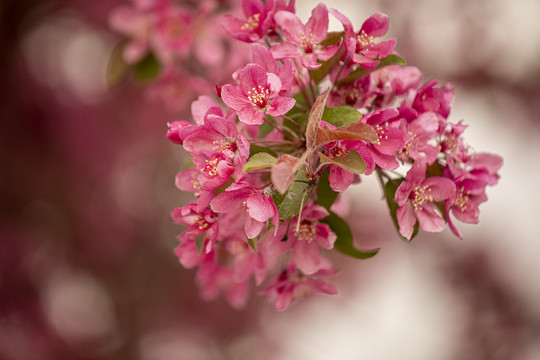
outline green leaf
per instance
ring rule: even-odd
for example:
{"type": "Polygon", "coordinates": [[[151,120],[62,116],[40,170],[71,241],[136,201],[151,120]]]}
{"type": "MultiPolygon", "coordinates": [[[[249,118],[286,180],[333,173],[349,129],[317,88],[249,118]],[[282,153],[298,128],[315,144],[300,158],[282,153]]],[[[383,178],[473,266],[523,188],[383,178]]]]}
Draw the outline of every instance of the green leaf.
{"type": "MultiPolygon", "coordinates": [[[[342,46],[336,54],[327,61],[322,61],[318,60],[321,65],[318,69],[312,70],[310,72],[311,79],[317,84],[321,82],[331,71],[339,61],[342,57],[345,50],[346,49],[342,46]]],[[[339,41],[339,37],[336,42],[339,41]]],[[[332,44],[327,44],[330,45],[332,44]]]]}
{"type": "Polygon", "coordinates": [[[157,59],[152,53],[148,53],[145,57],[136,64],[134,68],[134,75],[136,80],[143,81],[151,79],[158,75],[161,68],[161,65],[157,59]]]}
{"type": "Polygon", "coordinates": [[[227,182],[218,188],[214,191],[214,197],[218,195],[227,189],[234,181],[232,177],[227,181],[227,182]]]}
{"type": "Polygon", "coordinates": [[[329,158],[325,155],[323,153],[319,153],[321,164],[333,164],[353,173],[357,174],[361,174],[365,172],[366,168],[366,164],[364,160],[358,152],[354,150],[350,150],[347,154],[339,157],[329,158]]]}
{"type": "Polygon", "coordinates": [[[278,208],[281,219],[289,219],[293,217],[299,213],[301,209],[302,205],[302,199],[304,199],[303,203],[304,207],[310,196],[313,189],[314,185],[309,182],[307,178],[303,172],[299,171],[296,176],[295,182],[291,186],[285,195],[283,200],[278,208]]]}
{"type": "Polygon", "coordinates": [[[286,195],[281,193],[275,189],[272,188],[272,191],[270,195],[275,205],[278,209],[285,198],[286,195]]]}
{"type": "Polygon", "coordinates": [[[266,152],[257,153],[250,157],[244,166],[243,169],[244,172],[248,172],[254,170],[266,168],[270,168],[277,162],[277,158],[271,155],[266,152]]]}
{"type": "Polygon", "coordinates": [[[252,238],[254,239],[248,239],[248,243],[251,248],[256,252],[257,252],[257,247],[256,238],[252,238]]]}
{"type": "Polygon", "coordinates": [[[124,79],[128,72],[129,66],[124,60],[123,55],[124,49],[127,42],[126,41],[122,41],[115,46],[111,52],[107,66],[107,70],[106,77],[108,86],[113,86],[118,84],[124,79]]]}
{"type": "Polygon", "coordinates": [[[278,154],[274,151],[268,148],[262,146],[251,144],[250,147],[250,156],[252,156],[256,154],[257,153],[267,153],[272,156],[277,158],[278,156],[278,154]]]}
{"type": "Polygon", "coordinates": [[[397,214],[398,204],[393,201],[395,193],[400,184],[405,180],[403,179],[397,179],[393,180],[389,180],[385,185],[385,195],[388,207],[396,229],[400,237],[404,240],[408,242],[412,240],[418,233],[419,229],[418,222],[415,224],[414,228],[413,233],[410,240],[403,237],[399,231],[399,223],[397,219],[397,214]]]}
{"type": "Polygon", "coordinates": [[[329,179],[328,180],[329,173],[329,169],[325,169],[322,173],[319,179],[317,187],[317,199],[316,203],[324,207],[328,210],[330,210],[330,208],[335,201],[339,193],[331,189],[329,179]]]}
{"type": "Polygon", "coordinates": [[[356,109],[350,106],[340,106],[342,107],[326,108],[321,119],[337,127],[344,127],[356,123],[361,120],[362,114],[356,109]]]}
{"type": "Polygon", "coordinates": [[[391,54],[386,57],[380,60],[379,65],[375,69],[369,70],[365,69],[360,66],[349,74],[349,75],[344,78],[339,80],[337,83],[338,86],[352,82],[370,74],[372,72],[391,65],[406,65],[406,61],[400,56],[395,54],[391,54]]]}
{"type": "Polygon", "coordinates": [[[334,247],[337,250],[345,254],[358,259],[367,259],[373,257],[378,253],[379,249],[369,250],[358,250],[354,245],[352,232],[348,224],[336,214],[330,211],[330,215],[321,220],[321,222],[328,224],[337,237],[334,247]]]}
{"type": "Polygon", "coordinates": [[[198,255],[199,253],[199,256],[202,252],[204,245],[205,239],[204,235],[197,235],[195,238],[195,243],[198,255]]]}

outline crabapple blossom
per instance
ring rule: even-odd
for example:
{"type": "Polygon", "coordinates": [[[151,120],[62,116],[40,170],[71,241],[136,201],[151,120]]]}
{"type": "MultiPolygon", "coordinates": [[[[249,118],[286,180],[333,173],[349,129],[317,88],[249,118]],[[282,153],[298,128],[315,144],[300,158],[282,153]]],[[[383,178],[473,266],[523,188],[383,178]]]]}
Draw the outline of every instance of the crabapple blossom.
{"type": "Polygon", "coordinates": [[[304,26],[296,15],[287,11],[280,11],[275,14],[275,19],[277,23],[282,30],[287,41],[276,45],[271,48],[273,55],[278,59],[284,59],[289,58],[300,59],[301,64],[307,69],[312,70],[319,68],[322,65],[316,60],[326,61],[336,54],[339,49],[339,45],[323,46],[320,44],[327,36],[328,25],[329,21],[328,16],[328,11],[325,5],[320,3],[313,9],[311,17],[304,26]]]}
{"type": "Polygon", "coordinates": [[[272,73],[267,73],[260,65],[254,64],[248,64],[238,74],[238,85],[227,84],[222,87],[221,94],[222,98],[226,105],[235,110],[236,110],[240,121],[249,125],[261,125],[264,121],[264,115],[279,116],[285,115],[295,104],[295,99],[284,97],[279,95],[282,85],[281,81],[278,76],[272,73]]]}
{"type": "Polygon", "coordinates": [[[374,40],[377,37],[383,36],[388,30],[389,25],[388,16],[382,13],[376,13],[366,20],[362,25],[360,30],[356,33],[350,20],[338,11],[334,9],[330,9],[330,13],[336,17],[343,25],[345,32],[345,45],[348,55],[353,63],[357,64],[366,69],[373,69],[381,62],[377,59],[381,59],[392,53],[396,44],[396,39],[391,39],[375,43],[374,40]]]}
{"type": "MultiPolygon", "coordinates": [[[[440,232],[448,225],[455,235],[462,237],[454,222],[479,223],[481,204],[487,200],[486,188],[498,182],[502,159],[497,155],[475,151],[463,140],[467,125],[449,121],[454,94],[450,84],[439,86],[438,79],[422,84],[422,72],[395,53],[396,39],[374,41],[388,32],[389,22],[386,14],[376,13],[363,22],[359,31],[355,31],[351,21],[337,10],[318,4],[305,25],[295,14],[294,1],[276,0],[242,0],[243,19],[229,14],[222,24],[232,39],[249,44],[252,58],[229,70],[226,77],[213,77],[217,99],[204,95],[192,99],[190,122],[180,119],[169,122],[166,136],[172,143],[182,146],[189,156],[189,166],[176,174],[175,183],[180,190],[192,193],[196,200],[171,212],[172,220],[186,227],[174,252],[184,267],[197,269],[196,279],[203,297],[209,299],[221,293],[235,307],[244,306],[253,285],[259,289],[258,294],[266,295],[279,311],[312,293],[337,294],[337,289],[327,281],[339,272],[324,256],[326,252],[339,252],[360,259],[371,258],[378,250],[358,250],[344,212],[338,209],[350,187],[364,177],[375,175],[380,183],[392,218],[401,237],[411,241],[419,229],[429,232],[440,232]],[[343,24],[344,32],[328,33],[329,12],[343,24]]],[[[145,10],[154,17],[147,34],[125,31],[142,50],[155,52],[162,67],[159,77],[164,79],[183,72],[173,67],[186,61],[184,55],[205,54],[175,42],[163,27],[168,19],[186,16],[185,27],[193,26],[200,14],[177,8],[164,0],[162,9],[173,6],[165,16],[154,6],[145,10]],[[155,43],[159,33],[163,42],[155,43]]],[[[184,83],[189,82],[194,93],[206,86],[209,94],[211,88],[205,80],[198,89],[189,74],[180,76],[184,83]]],[[[170,99],[185,102],[183,94],[171,85],[170,99]]],[[[135,12],[123,16],[145,19],[147,14],[137,6],[135,12]]],[[[198,43],[186,35],[185,42],[198,43]]],[[[172,81],[162,83],[166,89],[172,81]]],[[[218,64],[212,60],[203,64],[218,64]]]]}

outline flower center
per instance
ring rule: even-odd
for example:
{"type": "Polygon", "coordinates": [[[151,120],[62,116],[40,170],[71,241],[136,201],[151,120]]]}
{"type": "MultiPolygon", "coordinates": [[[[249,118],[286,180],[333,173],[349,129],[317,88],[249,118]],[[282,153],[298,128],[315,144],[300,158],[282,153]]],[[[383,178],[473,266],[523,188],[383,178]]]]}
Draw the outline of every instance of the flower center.
{"type": "Polygon", "coordinates": [[[208,223],[202,215],[199,215],[196,221],[195,220],[195,225],[197,226],[199,230],[204,231],[208,228],[209,224],[208,223]]]}
{"type": "Polygon", "coordinates": [[[269,96],[271,92],[271,90],[267,88],[263,88],[263,86],[259,85],[258,88],[253,87],[252,89],[247,91],[247,97],[250,102],[256,106],[257,106],[261,108],[265,107],[267,105],[269,96]]]}
{"type": "Polygon", "coordinates": [[[378,136],[377,140],[373,143],[376,145],[381,145],[381,144],[380,140],[388,140],[388,135],[385,135],[385,128],[379,125],[376,125],[375,128],[376,131],[378,136]]]}
{"type": "Polygon", "coordinates": [[[316,40],[315,36],[311,32],[307,35],[303,32],[302,31],[301,41],[305,49],[306,54],[307,53],[312,53],[315,45],[317,43],[316,40]]]}
{"type": "Polygon", "coordinates": [[[459,188],[459,190],[455,204],[459,209],[462,212],[466,210],[467,208],[467,203],[470,198],[469,196],[470,192],[470,190],[465,191],[464,187],[463,186],[459,188]]]}
{"type": "Polygon", "coordinates": [[[300,226],[298,237],[298,240],[305,241],[309,242],[310,243],[314,240],[315,236],[315,232],[316,232],[313,226],[309,223],[305,223],[300,226]]]}
{"type": "Polygon", "coordinates": [[[358,43],[362,49],[370,46],[373,44],[373,40],[374,40],[373,36],[368,36],[365,32],[363,29],[358,35],[357,38],[358,43]]]}
{"type": "Polygon", "coordinates": [[[414,210],[419,211],[423,210],[423,204],[426,202],[433,202],[433,197],[429,194],[431,191],[431,187],[430,189],[427,185],[421,186],[423,187],[418,186],[416,187],[414,192],[412,196],[412,203],[414,210]]]}
{"type": "Polygon", "coordinates": [[[204,173],[211,177],[217,176],[218,172],[217,168],[217,164],[218,164],[220,160],[219,158],[216,158],[212,160],[205,160],[206,164],[203,170],[204,173]]]}
{"type": "Polygon", "coordinates": [[[241,30],[247,31],[246,30],[250,31],[254,31],[255,29],[259,27],[260,18],[260,14],[258,12],[256,15],[255,13],[252,17],[250,16],[247,21],[241,28],[241,30]]]}
{"type": "Polygon", "coordinates": [[[334,158],[340,157],[346,155],[348,152],[348,150],[344,147],[337,144],[335,146],[330,149],[330,153],[332,154],[334,158]]]}

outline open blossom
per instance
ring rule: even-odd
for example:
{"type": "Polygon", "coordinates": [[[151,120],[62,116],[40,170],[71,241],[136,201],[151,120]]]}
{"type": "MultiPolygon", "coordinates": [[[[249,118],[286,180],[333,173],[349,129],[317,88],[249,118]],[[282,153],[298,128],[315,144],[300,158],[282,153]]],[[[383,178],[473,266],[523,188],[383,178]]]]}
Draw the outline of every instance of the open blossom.
{"type": "Polygon", "coordinates": [[[282,85],[281,81],[278,76],[272,73],[267,73],[260,65],[254,64],[248,64],[238,74],[238,85],[227,84],[222,87],[221,93],[223,101],[230,107],[238,112],[239,120],[249,125],[259,125],[263,123],[265,114],[273,116],[281,116],[285,114],[296,104],[294,99],[285,97],[278,95],[281,89],[282,85]]]}
{"type": "Polygon", "coordinates": [[[396,170],[400,165],[396,159],[396,152],[402,149],[405,143],[405,134],[398,128],[389,124],[392,120],[396,120],[399,116],[399,112],[395,109],[384,109],[368,114],[362,118],[362,122],[367,124],[373,127],[377,134],[377,138],[376,142],[366,144],[369,155],[377,165],[383,169],[390,170],[396,170]]]}
{"type": "Polygon", "coordinates": [[[409,158],[416,160],[422,159],[429,165],[433,164],[437,158],[439,151],[438,146],[433,145],[430,143],[439,133],[439,119],[435,113],[431,112],[421,113],[415,118],[416,112],[411,109],[411,113],[414,120],[410,121],[410,122],[406,120],[402,121],[402,129],[406,135],[406,142],[403,148],[400,152],[401,157],[401,161],[405,161],[409,158]]]}
{"type": "Polygon", "coordinates": [[[338,292],[336,288],[325,280],[324,278],[337,275],[339,271],[331,268],[324,261],[315,273],[308,275],[298,272],[294,263],[290,263],[287,267],[278,277],[274,279],[272,283],[259,293],[268,295],[270,299],[274,301],[276,310],[280,311],[284,310],[293,303],[306,297],[314,293],[319,293],[332,295],[336,295],[338,292]]]}
{"type": "Polygon", "coordinates": [[[213,199],[210,204],[212,210],[218,213],[235,213],[244,223],[244,230],[247,237],[251,239],[257,236],[267,224],[268,220],[271,219],[276,227],[276,230],[279,225],[279,214],[273,200],[269,197],[261,193],[259,189],[246,183],[238,183],[232,185],[213,199]]]}
{"type": "Polygon", "coordinates": [[[205,234],[204,239],[204,245],[203,247],[207,253],[212,249],[213,243],[217,240],[218,231],[217,214],[207,208],[199,212],[197,208],[196,204],[189,204],[181,208],[177,208],[172,211],[171,216],[177,223],[187,226],[189,230],[184,234],[195,235],[201,235],[205,234]]]}
{"type": "Polygon", "coordinates": [[[434,177],[426,178],[426,162],[420,159],[415,161],[412,167],[407,174],[405,179],[396,190],[394,201],[398,204],[397,215],[399,226],[399,232],[406,238],[410,240],[417,220],[421,229],[430,232],[439,232],[444,229],[446,222],[437,212],[435,202],[443,201],[454,197],[456,192],[456,185],[449,179],[441,177],[434,177]]]}
{"type": "MultiPolygon", "coordinates": [[[[328,211],[323,207],[318,205],[308,204],[302,213],[301,224],[296,235],[296,229],[290,227],[287,242],[293,250],[293,254],[294,260],[299,270],[308,275],[316,273],[319,270],[321,261],[320,254],[320,247],[327,249],[332,249],[337,237],[335,233],[331,231],[330,227],[325,224],[318,221],[329,215],[328,211]]],[[[296,223],[298,216],[291,220],[292,223],[296,223]]]]}
{"type": "Polygon", "coordinates": [[[396,44],[396,39],[391,39],[375,43],[374,38],[382,36],[388,31],[388,15],[381,13],[376,13],[366,20],[362,25],[360,31],[356,33],[350,20],[338,11],[334,9],[330,9],[331,14],[335,16],[343,24],[345,32],[345,45],[349,56],[352,62],[366,69],[373,69],[381,62],[377,59],[381,59],[392,53],[396,44]]]}
{"type": "Polygon", "coordinates": [[[242,8],[246,19],[240,19],[231,15],[226,15],[223,21],[223,25],[226,31],[233,37],[238,40],[246,42],[254,42],[264,37],[273,23],[274,8],[275,4],[273,0],[264,2],[261,0],[242,0],[242,8]]]}
{"type": "Polygon", "coordinates": [[[275,45],[271,50],[274,55],[277,59],[294,58],[298,58],[304,67],[310,70],[318,69],[322,65],[316,60],[326,61],[336,54],[341,44],[328,46],[322,46],[321,42],[326,39],[328,28],[328,11],[325,5],[320,3],[313,9],[312,14],[305,26],[296,15],[287,11],[281,11],[276,13],[275,20],[282,30],[286,38],[287,42],[275,45]]]}
{"type": "Polygon", "coordinates": [[[291,88],[295,74],[292,61],[288,59],[283,61],[283,65],[279,67],[270,50],[259,44],[252,44],[252,57],[253,63],[261,65],[266,72],[276,74],[280,79],[282,84],[281,88],[280,95],[284,95],[291,90],[291,88]]]}

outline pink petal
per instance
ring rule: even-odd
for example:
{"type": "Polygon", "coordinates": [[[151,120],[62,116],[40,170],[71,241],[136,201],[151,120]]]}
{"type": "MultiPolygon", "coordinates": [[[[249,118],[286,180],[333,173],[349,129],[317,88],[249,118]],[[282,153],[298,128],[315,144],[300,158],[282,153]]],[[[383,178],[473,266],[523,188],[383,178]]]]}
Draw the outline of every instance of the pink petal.
{"type": "Polygon", "coordinates": [[[247,106],[251,106],[251,102],[246,98],[241,88],[238,86],[230,84],[227,84],[222,87],[221,94],[222,98],[226,105],[235,110],[239,110],[247,106]]]}
{"type": "Polygon", "coordinates": [[[264,227],[265,227],[266,223],[258,221],[248,216],[245,217],[246,221],[244,226],[244,230],[245,232],[247,237],[250,239],[256,238],[264,227]]]}
{"type": "Polygon", "coordinates": [[[275,59],[279,60],[281,59],[285,59],[298,58],[302,56],[302,50],[290,43],[281,43],[273,46],[270,50],[275,59]]]}
{"type": "Polygon", "coordinates": [[[261,222],[265,222],[271,218],[275,215],[275,206],[271,198],[259,193],[256,193],[249,196],[247,200],[247,205],[249,212],[249,216],[261,222]]]}
{"type": "Polygon", "coordinates": [[[423,187],[427,185],[426,194],[432,197],[434,202],[436,202],[452,198],[456,193],[456,187],[455,183],[451,180],[447,178],[439,177],[431,177],[423,181],[421,185],[423,187]]]}
{"type": "Polygon", "coordinates": [[[292,98],[278,96],[273,99],[270,105],[267,109],[266,114],[273,116],[281,116],[286,114],[290,110],[294,107],[296,100],[292,98]]]}
{"type": "Polygon", "coordinates": [[[311,16],[307,23],[305,27],[306,33],[314,35],[316,43],[319,43],[325,39],[327,35],[329,21],[328,16],[328,12],[327,8],[323,3],[319,3],[312,11],[311,16]]]}
{"type": "Polygon", "coordinates": [[[344,15],[335,9],[332,8],[328,10],[332,15],[338,19],[343,25],[345,32],[345,36],[348,38],[354,36],[354,31],[353,26],[350,20],[344,15]]]}
{"type": "Polygon", "coordinates": [[[431,232],[441,232],[445,227],[446,223],[444,219],[440,215],[436,213],[435,208],[435,204],[429,202],[424,204],[421,210],[416,210],[415,212],[420,226],[424,231],[431,232]]]}
{"type": "Polygon", "coordinates": [[[266,89],[268,81],[268,75],[266,71],[259,65],[255,64],[248,64],[239,72],[238,77],[238,82],[240,86],[244,92],[249,91],[253,89],[258,89],[259,85],[266,89]]]}
{"type": "Polygon", "coordinates": [[[278,11],[274,16],[275,21],[279,25],[283,32],[287,40],[292,42],[298,45],[302,45],[302,37],[306,30],[304,26],[297,16],[290,12],[286,11],[278,11]]]}
{"type": "Polygon", "coordinates": [[[384,35],[388,30],[389,25],[388,16],[385,14],[379,12],[374,14],[366,20],[363,24],[361,28],[368,36],[379,37],[384,35]]]}
{"type": "Polygon", "coordinates": [[[336,240],[337,240],[337,237],[335,233],[331,231],[329,225],[322,223],[318,223],[314,226],[316,226],[316,236],[318,244],[323,247],[327,249],[332,249],[336,240]]]}
{"type": "Polygon", "coordinates": [[[270,50],[263,46],[256,43],[252,45],[252,58],[253,62],[258,64],[262,66],[268,73],[277,73],[278,70],[276,62],[270,50]]]}
{"type": "Polygon", "coordinates": [[[410,239],[412,235],[414,230],[414,226],[417,220],[413,207],[408,201],[405,205],[401,206],[397,209],[397,213],[396,213],[399,226],[399,231],[401,235],[407,239],[410,239]]]}
{"type": "Polygon", "coordinates": [[[191,107],[191,113],[194,121],[198,124],[203,124],[204,117],[208,110],[213,107],[217,107],[213,99],[206,95],[201,95],[198,99],[192,102],[191,107]]]}
{"type": "Polygon", "coordinates": [[[345,191],[352,183],[354,179],[354,175],[353,173],[335,165],[330,165],[329,170],[330,168],[329,177],[330,187],[335,191],[340,192],[345,191]]]}
{"type": "Polygon", "coordinates": [[[313,274],[318,271],[320,262],[319,257],[319,245],[315,242],[311,242],[311,243],[306,240],[296,240],[293,251],[294,260],[298,268],[304,273],[308,275],[313,274]]]}

